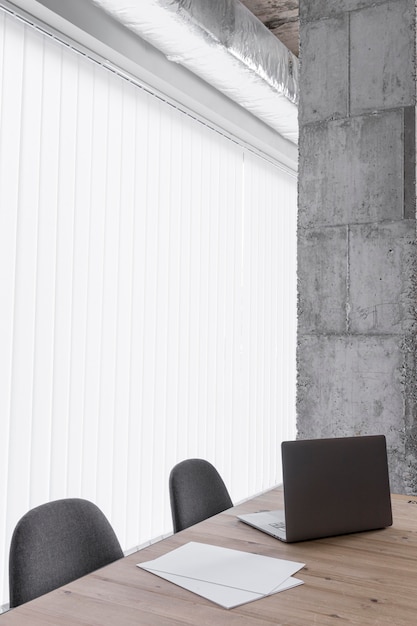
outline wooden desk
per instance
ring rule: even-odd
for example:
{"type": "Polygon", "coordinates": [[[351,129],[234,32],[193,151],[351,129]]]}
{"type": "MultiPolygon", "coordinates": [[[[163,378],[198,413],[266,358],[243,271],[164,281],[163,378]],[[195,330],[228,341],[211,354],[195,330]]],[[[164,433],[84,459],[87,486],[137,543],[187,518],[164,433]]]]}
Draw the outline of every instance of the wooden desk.
{"type": "Polygon", "coordinates": [[[236,512],[252,512],[257,510],[279,508],[282,502],[281,489],[276,489],[253,500],[155,544],[72,583],[0,616],[0,626],[93,626],[121,626],[140,625],[159,626],[286,625],[290,626],[369,625],[411,626],[417,623],[417,499],[405,496],[392,496],[394,525],[388,529],[293,544],[284,544],[236,520],[236,512]],[[136,567],[136,563],[154,558],[191,540],[204,542],[280,558],[303,562],[307,565],[295,575],[306,583],[291,590],[253,602],[231,610],[227,610],[136,567]]]}

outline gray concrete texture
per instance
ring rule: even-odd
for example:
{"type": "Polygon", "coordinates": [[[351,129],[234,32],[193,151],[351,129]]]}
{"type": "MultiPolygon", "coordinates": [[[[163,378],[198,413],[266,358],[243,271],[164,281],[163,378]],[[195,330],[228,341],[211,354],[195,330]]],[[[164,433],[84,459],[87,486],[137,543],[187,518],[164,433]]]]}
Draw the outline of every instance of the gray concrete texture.
{"type": "Polygon", "coordinates": [[[403,185],[403,158],[404,150],[403,127],[403,112],[397,110],[300,127],[299,200],[299,226],[334,225],[402,218],[404,194],[403,185]]]}
{"type": "Polygon", "coordinates": [[[414,334],[416,330],[416,279],[417,275],[416,252],[416,226],[414,220],[402,220],[402,221],[350,226],[349,243],[349,329],[352,333],[365,334],[388,334],[395,335],[414,334]]]}
{"type": "Polygon", "coordinates": [[[416,37],[414,0],[380,1],[350,0],[300,0],[301,29],[300,34],[301,84],[299,162],[297,402],[298,437],[342,436],[381,433],[386,434],[389,453],[391,488],[396,492],[417,493],[417,310],[417,268],[415,202],[416,165],[415,134],[415,47],[416,37]]]}
{"type": "Polygon", "coordinates": [[[345,118],[348,112],[348,70],[349,20],[345,15],[337,19],[329,19],[300,25],[300,45],[302,49],[302,56],[309,59],[309,64],[301,64],[301,82],[302,86],[299,113],[303,123],[319,121],[329,118],[345,118]],[[331,93],[331,97],[326,96],[331,93]]]}
{"type": "Polygon", "coordinates": [[[298,253],[298,323],[303,333],[330,333],[383,334],[402,335],[416,331],[416,279],[417,275],[415,229],[415,220],[402,221],[299,230],[298,253]]]}
{"type": "MultiPolygon", "coordinates": [[[[300,22],[317,20],[340,15],[369,7],[373,7],[382,4],[386,4],[388,0],[300,0],[300,22]]],[[[395,4],[398,0],[392,0],[391,4],[395,4]]]]}
{"type": "MultiPolygon", "coordinates": [[[[399,418],[404,412],[403,401],[404,385],[403,376],[407,354],[401,349],[401,341],[396,337],[337,336],[328,334],[319,336],[307,335],[301,336],[298,354],[298,411],[303,416],[298,425],[298,438],[345,436],[357,436],[369,434],[385,434],[389,453],[390,477],[392,489],[398,490],[408,477],[404,459],[406,443],[406,428],[399,418]]],[[[415,476],[411,487],[414,492],[417,482],[415,476]]]]}
{"type": "Polygon", "coordinates": [[[298,244],[298,327],[304,333],[345,333],[347,326],[347,313],[346,308],[348,301],[348,286],[347,273],[348,269],[346,255],[348,247],[348,227],[330,227],[323,229],[299,229],[298,244]]]}
{"type": "MultiPolygon", "coordinates": [[[[304,124],[329,118],[333,119],[373,111],[415,105],[415,43],[414,30],[410,26],[416,17],[414,3],[409,0],[399,0],[377,4],[369,2],[345,2],[337,0],[334,4],[337,9],[333,18],[329,17],[329,10],[333,3],[326,1],[324,14],[309,21],[301,20],[300,37],[301,74],[301,80],[303,87],[301,91],[300,114],[304,124]],[[343,5],[365,5],[362,10],[341,12],[343,5]]],[[[300,15],[308,8],[307,15],[316,15],[318,11],[312,12],[314,2],[305,2],[300,2],[300,15]]]]}
{"type": "Polygon", "coordinates": [[[413,78],[415,67],[415,32],[410,26],[414,21],[415,5],[408,0],[395,0],[384,5],[374,6],[351,14],[350,19],[350,110],[352,115],[371,110],[410,106],[415,103],[415,82],[413,78]]]}

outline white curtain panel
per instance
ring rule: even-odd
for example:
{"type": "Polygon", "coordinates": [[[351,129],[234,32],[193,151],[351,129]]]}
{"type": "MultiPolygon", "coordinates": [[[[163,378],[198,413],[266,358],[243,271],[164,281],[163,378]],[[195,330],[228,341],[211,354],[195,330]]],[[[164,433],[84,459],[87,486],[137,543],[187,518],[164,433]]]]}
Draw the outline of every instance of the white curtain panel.
{"type": "Polygon", "coordinates": [[[69,496],[91,499],[107,514],[125,550],[172,531],[168,495],[168,472],[176,462],[188,457],[205,457],[217,466],[235,502],[281,481],[280,441],[295,437],[296,248],[296,180],[294,175],[65,45],[0,10],[0,590],[0,604],[7,601],[7,562],[11,534],[19,516],[42,502],[69,496]]]}

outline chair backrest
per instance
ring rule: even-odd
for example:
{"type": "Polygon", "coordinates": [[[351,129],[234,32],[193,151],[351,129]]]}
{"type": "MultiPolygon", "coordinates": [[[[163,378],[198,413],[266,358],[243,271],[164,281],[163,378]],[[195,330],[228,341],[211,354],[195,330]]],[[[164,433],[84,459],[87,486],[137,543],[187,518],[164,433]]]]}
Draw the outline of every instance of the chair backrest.
{"type": "Polygon", "coordinates": [[[123,551],[112,527],[100,509],[90,501],[74,498],[55,501],[38,506],[24,515],[17,524],[12,537],[9,556],[9,583],[11,608],[33,599],[123,557],[123,551]]]}
{"type": "Polygon", "coordinates": [[[215,467],[207,461],[202,459],[188,459],[177,464],[171,471],[169,479],[169,489],[174,532],[177,532],[232,507],[233,503],[222,479],[215,467]]]}

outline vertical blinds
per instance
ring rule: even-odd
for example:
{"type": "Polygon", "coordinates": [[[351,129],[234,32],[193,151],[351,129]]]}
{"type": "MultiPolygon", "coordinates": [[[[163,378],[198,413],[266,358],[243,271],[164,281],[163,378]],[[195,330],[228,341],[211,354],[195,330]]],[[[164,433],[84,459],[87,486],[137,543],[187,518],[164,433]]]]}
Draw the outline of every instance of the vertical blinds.
{"type": "Polygon", "coordinates": [[[125,550],[171,531],[167,485],[170,468],[182,458],[197,456],[209,459],[220,470],[235,502],[280,481],[280,442],[295,434],[296,216],[296,179],[284,170],[89,59],[0,10],[0,569],[1,601],[7,601],[7,560],[11,534],[18,518],[30,508],[48,500],[71,496],[88,498],[98,504],[110,520],[125,550]]]}

